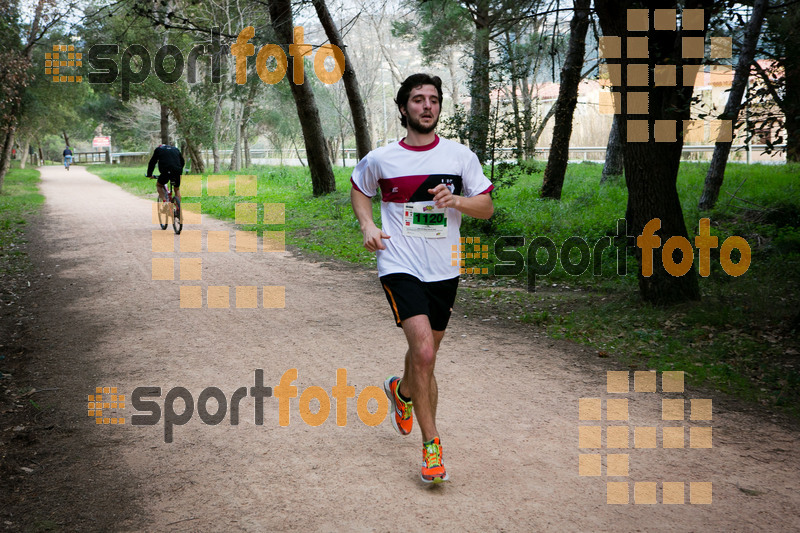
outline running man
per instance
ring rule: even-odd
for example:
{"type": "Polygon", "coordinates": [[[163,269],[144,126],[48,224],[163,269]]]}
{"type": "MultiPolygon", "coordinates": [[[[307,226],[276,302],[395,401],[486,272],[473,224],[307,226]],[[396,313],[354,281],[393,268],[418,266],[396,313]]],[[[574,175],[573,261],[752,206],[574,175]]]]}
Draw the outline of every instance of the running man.
{"type": "Polygon", "coordinates": [[[435,132],[441,109],[442,94],[440,77],[414,73],[402,83],[396,98],[401,124],[408,129],[404,140],[373,150],[357,165],[352,174],[351,201],[363,235],[365,249],[377,253],[378,274],[398,327],[402,327],[408,343],[402,379],[391,375],[383,384],[394,411],[392,426],[402,435],[410,434],[413,425],[412,406],[422,434],[423,454],[421,477],[425,483],[446,481],[449,477],[443,463],[440,437],[436,427],[436,413],[438,390],[434,372],[436,356],[452,311],[459,279],[460,264],[452,255],[459,247],[461,214],[484,219],[491,218],[494,208],[490,193],[494,185],[485,177],[477,157],[465,146],[438,136],[435,132]],[[380,229],[373,221],[371,200],[379,186],[382,193],[380,229]]]}
{"type": "Polygon", "coordinates": [[[156,148],[149,162],[147,170],[147,177],[152,178],[152,173],[157,162],[160,175],[157,181],[156,186],[160,201],[165,201],[167,192],[166,185],[170,180],[174,184],[175,196],[180,201],[180,184],[182,171],[185,164],[184,158],[179,149],[169,144],[162,144],[156,148]]]}

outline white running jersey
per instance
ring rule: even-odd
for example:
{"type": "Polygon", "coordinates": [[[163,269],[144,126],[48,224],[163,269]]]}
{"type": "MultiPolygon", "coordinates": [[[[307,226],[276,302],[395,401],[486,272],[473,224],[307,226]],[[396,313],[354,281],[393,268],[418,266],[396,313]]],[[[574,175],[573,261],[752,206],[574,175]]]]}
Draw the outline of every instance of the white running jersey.
{"type": "Polygon", "coordinates": [[[436,209],[432,204],[433,195],[427,191],[443,183],[456,195],[471,197],[492,191],[493,185],[485,176],[476,155],[464,145],[436,136],[435,142],[424,146],[410,146],[401,141],[372,151],[358,163],[351,176],[351,181],[358,190],[371,198],[376,194],[379,186],[382,194],[381,212],[382,230],[392,238],[382,240],[387,249],[377,251],[378,276],[396,273],[410,274],[425,282],[439,281],[456,277],[460,272],[459,262],[453,256],[454,246],[459,246],[461,213],[453,208],[436,209]]]}

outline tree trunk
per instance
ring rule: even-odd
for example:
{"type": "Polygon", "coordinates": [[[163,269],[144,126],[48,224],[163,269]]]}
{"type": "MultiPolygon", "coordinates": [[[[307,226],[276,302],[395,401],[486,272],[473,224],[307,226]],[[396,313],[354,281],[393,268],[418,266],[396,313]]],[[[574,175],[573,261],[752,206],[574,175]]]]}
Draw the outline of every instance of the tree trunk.
{"type": "Polygon", "coordinates": [[[30,139],[26,138],[24,142],[24,146],[20,147],[21,148],[20,169],[24,169],[28,159],[29,155],[28,150],[29,152],[30,139]]]}
{"type": "Polygon", "coordinates": [[[203,159],[201,151],[198,146],[191,137],[187,137],[186,141],[188,153],[191,159],[191,170],[193,174],[203,174],[205,171],[205,163],[203,159]]]}
{"type": "Polygon", "coordinates": [[[183,120],[183,115],[180,107],[176,107],[168,109],[173,115],[178,128],[182,135],[183,139],[182,146],[184,146],[183,150],[185,158],[187,155],[191,162],[191,170],[193,174],[201,174],[205,172],[205,164],[199,147],[190,129],[183,120]]]}
{"type": "Polygon", "coordinates": [[[557,109],[556,105],[554,103],[548,110],[548,111],[542,119],[536,130],[528,142],[530,143],[531,147],[531,154],[533,155],[535,152],[535,148],[546,126],[549,121],[554,115],[557,109]]]}
{"type": "Polygon", "coordinates": [[[604,166],[602,173],[601,184],[605,183],[613,179],[614,177],[622,175],[624,171],[624,146],[621,134],[622,114],[615,114],[613,120],[611,129],[608,140],[604,166]]]}
{"type": "Polygon", "coordinates": [[[784,119],[782,125],[786,133],[786,163],[800,163],[800,55],[798,51],[800,47],[800,11],[792,3],[783,3],[773,3],[766,15],[766,20],[769,31],[764,35],[770,37],[767,44],[770,49],[769,56],[776,63],[770,69],[775,77],[773,80],[755,60],[753,66],[762,78],[765,88],[769,93],[784,119]]]}
{"type": "Polygon", "coordinates": [[[505,34],[507,48],[511,66],[510,70],[511,74],[512,90],[512,107],[514,118],[514,131],[516,143],[516,157],[518,161],[522,161],[524,156],[523,137],[517,92],[518,88],[518,75],[515,57],[516,53],[513,49],[508,29],[505,34]]]}
{"type": "Polygon", "coordinates": [[[296,143],[294,137],[293,137],[291,142],[295,150],[296,155],[299,162],[300,162],[301,166],[306,167],[305,163],[302,158],[296,143]]]}
{"type": "Polygon", "coordinates": [[[487,144],[490,116],[490,59],[489,46],[490,42],[489,27],[489,0],[478,0],[474,8],[473,19],[475,26],[475,35],[473,49],[473,63],[470,86],[470,93],[471,99],[469,125],[469,139],[470,147],[482,164],[486,161],[487,144]]]}
{"type": "Polygon", "coordinates": [[[527,74],[522,77],[523,109],[524,150],[526,159],[530,159],[534,157],[535,153],[535,144],[533,141],[533,119],[532,102],[528,80],[527,74]]]}
{"type": "Polygon", "coordinates": [[[247,126],[249,122],[254,101],[257,94],[258,88],[263,85],[259,82],[252,82],[248,91],[248,96],[243,106],[242,117],[240,124],[240,131],[239,136],[242,149],[242,153],[240,161],[244,161],[244,167],[250,167],[250,160],[249,143],[247,139],[247,126]]]}
{"type": "Polygon", "coordinates": [[[160,130],[161,144],[169,144],[169,108],[164,104],[160,104],[160,130]]]}
{"type": "MultiPolygon", "coordinates": [[[[676,185],[678,171],[683,144],[683,136],[678,134],[684,121],[690,118],[690,107],[693,87],[684,87],[680,84],[676,87],[649,87],[649,113],[641,118],[648,128],[646,136],[636,130],[629,131],[628,121],[621,121],[620,134],[625,141],[624,152],[624,169],[628,195],[626,215],[629,235],[642,235],[644,226],[652,220],[659,219],[661,227],[654,233],[661,238],[661,246],[674,235],[688,239],[676,185]],[[670,120],[675,128],[676,142],[654,142],[653,132],[654,120],[670,120]]],[[[628,57],[626,38],[622,39],[622,59],[608,59],[609,64],[620,64],[624,75],[628,64],[645,63],[651,72],[655,64],[664,64],[682,57],[682,40],[673,33],[664,31],[628,32],[626,28],[626,9],[635,6],[630,1],[596,2],[595,7],[604,36],[647,36],[649,41],[649,59],[633,59],[628,57]]],[[[692,267],[683,276],[672,276],[664,267],[659,247],[652,251],[653,273],[645,278],[642,268],[642,249],[637,245],[634,249],[640,266],[638,274],[640,295],[644,300],[654,304],[663,305],[700,299],[700,293],[696,272],[692,267]]],[[[707,18],[701,30],[681,30],[679,37],[705,37],[707,18]]],[[[700,9],[710,7],[710,3],[699,0],[686,0],[685,9],[700,9]]],[[[614,87],[614,91],[621,93],[623,106],[627,109],[628,90],[623,76],[623,85],[614,87]]],[[[677,69],[680,73],[684,64],[699,64],[700,60],[678,59],[677,69]]],[[[676,8],[677,4],[673,3],[662,7],[676,8]]],[[[631,122],[632,128],[640,124],[631,122]]],[[[706,17],[710,16],[710,11],[706,10],[706,17]]]]}
{"type": "Polygon", "coordinates": [[[447,65],[450,76],[451,85],[450,90],[454,106],[460,105],[460,101],[459,84],[456,78],[456,73],[458,65],[457,60],[455,59],[452,47],[448,48],[447,65]]]}
{"type": "Polygon", "coordinates": [[[66,146],[71,146],[69,140],[69,138],[66,132],[62,130],[62,133],[65,143],[66,146]]]}
{"type": "Polygon", "coordinates": [[[338,150],[338,137],[331,137],[326,139],[326,143],[331,160],[331,165],[335,166],[338,150]]]}
{"type": "MultiPolygon", "coordinates": [[[[754,58],[764,16],[769,4],[769,0],[755,0],[751,17],[748,23],[728,99],[724,110],[719,119],[724,120],[730,120],[732,125],[736,124],[741,106],[742,99],[750,73],[750,66],[754,58]]],[[[706,177],[703,191],[699,203],[699,209],[708,210],[713,208],[717,200],[724,178],[724,172],[733,142],[716,142],[712,160],[706,177]]]]}
{"type": "Polygon", "coordinates": [[[242,111],[237,114],[236,109],[236,105],[234,104],[233,112],[235,117],[236,116],[234,129],[235,135],[235,139],[231,154],[231,158],[229,166],[229,170],[233,171],[237,171],[241,170],[241,164],[240,160],[241,152],[241,116],[244,111],[242,105],[242,111]]]}
{"type": "Polygon", "coordinates": [[[366,110],[364,105],[355,71],[339,31],[328,10],[324,0],[313,0],[313,4],[330,43],[340,48],[344,55],[345,62],[343,76],[343,80],[353,120],[358,160],[365,157],[371,149],[372,144],[366,110]]]}
{"type": "MultiPolygon", "coordinates": [[[[304,76],[302,84],[295,84],[292,79],[295,58],[287,53],[288,63],[287,77],[296,106],[303,133],[311,177],[313,196],[319,196],[336,191],[336,184],[329,158],[319,115],[314,96],[308,80],[308,75],[304,76]]],[[[269,8],[273,27],[279,42],[286,43],[295,42],[294,37],[292,15],[292,6],[290,0],[269,0],[269,8]]]]}
{"type": "Polygon", "coordinates": [[[5,134],[0,154],[0,192],[2,192],[3,182],[4,184],[4,178],[10,166],[11,158],[11,153],[14,142],[14,136],[16,128],[16,124],[10,125],[5,134]]]}
{"type": "Polygon", "coordinates": [[[218,89],[217,102],[215,109],[213,127],[212,147],[213,161],[213,173],[220,173],[219,135],[221,124],[221,114],[223,97],[221,91],[221,84],[217,84],[220,88],[218,89]]]}
{"type": "Polygon", "coordinates": [[[541,193],[542,198],[560,199],[569,156],[569,143],[571,135],[574,110],[577,102],[579,85],[581,78],[581,70],[584,63],[585,39],[589,24],[589,12],[590,0],[574,0],[574,14],[570,24],[570,36],[568,50],[564,66],[561,72],[561,81],[558,98],[556,102],[555,121],[552,143],[547,165],[545,169],[541,193]]]}
{"type": "Polygon", "coordinates": [[[787,132],[786,149],[786,159],[787,163],[800,163],[800,59],[795,55],[787,55],[785,62],[785,93],[783,99],[785,107],[784,111],[785,117],[785,121],[784,126],[787,132]]]}

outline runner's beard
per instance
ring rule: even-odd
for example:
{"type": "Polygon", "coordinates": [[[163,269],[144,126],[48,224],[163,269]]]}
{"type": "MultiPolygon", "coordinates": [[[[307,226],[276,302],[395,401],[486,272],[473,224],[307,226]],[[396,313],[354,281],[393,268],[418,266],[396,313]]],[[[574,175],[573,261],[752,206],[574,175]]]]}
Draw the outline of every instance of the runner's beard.
{"type": "Polygon", "coordinates": [[[421,134],[427,134],[433,131],[437,126],[439,117],[437,116],[434,122],[429,126],[424,126],[417,120],[408,115],[406,118],[407,120],[408,127],[421,134]]]}

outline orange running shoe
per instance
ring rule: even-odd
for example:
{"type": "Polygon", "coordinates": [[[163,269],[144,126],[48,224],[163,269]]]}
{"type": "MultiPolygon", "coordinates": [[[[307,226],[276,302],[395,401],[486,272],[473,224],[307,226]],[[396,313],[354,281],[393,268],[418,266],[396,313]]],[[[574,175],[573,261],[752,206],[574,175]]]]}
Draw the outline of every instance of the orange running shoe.
{"type": "Polygon", "coordinates": [[[392,418],[392,426],[402,435],[406,435],[410,433],[413,427],[412,402],[406,402],[401,399],[397,391],[401,380],[395,376],[390,376],[385,380],[384,387],[385,392],[390,401],[394,415],[392,418]]]}
{"type": "Polygon", "coordinates": [[[421,475],[422,481],[426,483],[440,483],[449,479],[442,461],[442,449],[439,437],[436,437],[428,442],[423,444],[423,457],[421,475]]]}

